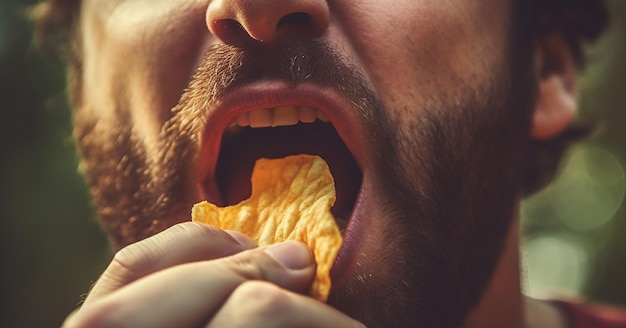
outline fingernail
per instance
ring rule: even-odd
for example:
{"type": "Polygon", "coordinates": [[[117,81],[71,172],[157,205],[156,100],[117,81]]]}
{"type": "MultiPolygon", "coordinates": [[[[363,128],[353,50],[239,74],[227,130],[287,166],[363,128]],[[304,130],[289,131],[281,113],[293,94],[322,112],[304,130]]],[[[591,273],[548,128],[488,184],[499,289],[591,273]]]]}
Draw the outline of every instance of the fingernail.
{"type": "Polygon", "coordinates": [[[295,241],[288,241],[281,243],[272,245],[265,249],[265,252],[287,269],[297,270],[309,267],[314,260],[310,251],[303,243],[295,241]]]}

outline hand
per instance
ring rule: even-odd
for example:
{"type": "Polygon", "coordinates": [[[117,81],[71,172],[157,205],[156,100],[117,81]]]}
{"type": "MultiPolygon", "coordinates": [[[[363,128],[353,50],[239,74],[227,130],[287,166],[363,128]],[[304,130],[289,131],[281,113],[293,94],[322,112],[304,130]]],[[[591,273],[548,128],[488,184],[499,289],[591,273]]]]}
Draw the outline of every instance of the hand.
{"type": "Polygon", "coordinates": [[[189,222],[176,225],[161,233],[126,247],[116,254],[113,260],[95,285],[82,307],[69,316],[63,326],[70,327],[231,327],[253,326],[258,327],[359,327],[359,323],[327,305],[300,294],[307,292],[315,273],[315,264],[312,253],[304,244],[297,242],[287,242],[266,247],[257,247],[250,239],[238,233],[225,231],[206,225],[189,222]]]}

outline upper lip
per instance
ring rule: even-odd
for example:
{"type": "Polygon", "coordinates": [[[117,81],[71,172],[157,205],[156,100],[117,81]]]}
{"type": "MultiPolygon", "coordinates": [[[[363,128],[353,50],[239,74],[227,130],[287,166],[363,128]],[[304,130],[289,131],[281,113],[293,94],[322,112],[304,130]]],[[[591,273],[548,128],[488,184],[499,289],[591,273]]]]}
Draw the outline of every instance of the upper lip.
{"type": "Polygon", "coordinates": [[[363,170],[364,148],[359,141],[363,131],[354,106],[347,98],[333,90],[320,87],[310,83],[303,83],[293,87],[279,81],[267,81],[250,84],[230,91],[223,98],[219,99],[213,107],[208,110],[205,127],[201,132],[200,141],[199,170],[202,184],[199,188],[205,199],[215,203],[219,203],[220,197],[215,177],[215,173],[223,134],[226,129],[237,116],[243,113],[262,108],[270,108],[289,105],[308,106],[315,108],[324,114],[335,128],[355,159],[362,172],[363,170]]]}

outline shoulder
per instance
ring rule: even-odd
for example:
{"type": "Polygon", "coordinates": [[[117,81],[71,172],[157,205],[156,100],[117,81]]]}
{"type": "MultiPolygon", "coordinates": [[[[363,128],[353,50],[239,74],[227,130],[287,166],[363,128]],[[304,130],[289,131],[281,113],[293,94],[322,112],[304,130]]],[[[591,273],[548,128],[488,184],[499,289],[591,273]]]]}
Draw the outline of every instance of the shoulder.
{"type": "Polygon", "coordinates": [[[560,299],[547,301],[559,310],[568,324],[567,327],[576,328],[626,328],[626,309],[621,309],[606,305],[591,303],[583,300],[571,299],[560,299]]]}

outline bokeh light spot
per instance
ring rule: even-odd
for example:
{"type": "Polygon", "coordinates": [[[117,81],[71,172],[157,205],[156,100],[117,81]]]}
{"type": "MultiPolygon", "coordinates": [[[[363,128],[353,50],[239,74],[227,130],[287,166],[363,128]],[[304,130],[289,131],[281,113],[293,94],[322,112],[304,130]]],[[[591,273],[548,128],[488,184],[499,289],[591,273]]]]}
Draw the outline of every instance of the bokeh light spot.
{"type": "Polygon", "coordinates": [[[553,297],[557,294],[580,294],[587,279],[589,257],[583,242],[577,236],[566,234],[555,235],[545,234],[525,239],[523,247],[523,259],[525,275],[525,294],[531,297],[540,298],[553,297]]]}
{"type": "Polygon", "coordinates": [[[554,197],[552,205],[554,214],[567,226],[578,231],[587,231],[602,226],[612,219],[622,204],[626,187],[626,181],[623,166],[613,153],[603,148],[586,146],[588,147],[575,147],[566,160],[562,171],[555,182],[551,191],[554,197]]]}

